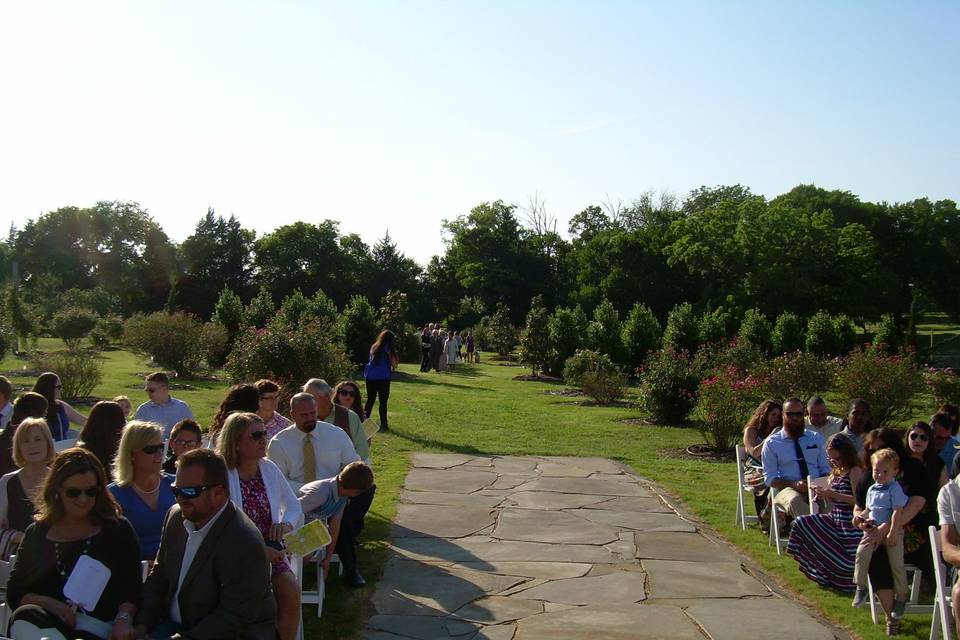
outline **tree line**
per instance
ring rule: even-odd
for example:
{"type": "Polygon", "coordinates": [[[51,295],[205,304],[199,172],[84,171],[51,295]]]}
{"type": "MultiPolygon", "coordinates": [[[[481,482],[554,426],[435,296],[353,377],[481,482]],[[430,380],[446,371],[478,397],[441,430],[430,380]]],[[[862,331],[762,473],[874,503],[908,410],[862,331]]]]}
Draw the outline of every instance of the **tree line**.
{"type": "Polygon", "coordinates": [[[906,203],[866,202],[849,192],[801,185],[770,200],[735,185],[696,189],[683,198],[647,192],[631,203],[591,205],[571,218],[566,239],[557,232],[556,223],[536,200],[528,208],[496,201],[479,204],[466,214],[441,222],[447,248],[423,266],[403,254],[386,232],[372,247],[355,234],[341,234],[337,220],[292,223],[259,237],[232,216],[226,218],[209,209],[189,237],[177,245],[142,207],[133,202],[101,202],[90,208],[63,207],[13,229],[0,245],[0,280],[7,290],[4,315],[9,321],[47,329],[56,313],[67,306],[82,306],[102,316],[169,310],[210,318],[225,287],[249,305],[264,288],[278,303],[298,291],[308,299],[321,292],[341,310],[359,295],[378,308],[389,291],[405,293],[410,322],[440,321],[457,329],[474,326],[504,304],[514,325],[522,324],[536,295],[548,309],[578,307],[590,317],[605,299],[625,319],[637,303],[646,307],[664,324],[671,309],[688,302],[699,312],[716,312],[740,319],[752,308],[774,319],[786,312],[808,317],[822,308],[864,325],[889,314],[908,332],[918,310],[939,310],[960,318],[960,222],[955,201],[921,198],[906,203]]]}

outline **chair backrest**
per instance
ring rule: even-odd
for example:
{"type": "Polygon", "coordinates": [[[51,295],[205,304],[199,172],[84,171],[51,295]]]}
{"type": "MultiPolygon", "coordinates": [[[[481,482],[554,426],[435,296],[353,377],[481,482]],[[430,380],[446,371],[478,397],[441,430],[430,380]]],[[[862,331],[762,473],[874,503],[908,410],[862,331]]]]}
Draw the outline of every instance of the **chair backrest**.
{"type": "Polygon", "coordinates": [[[745,482],[743,470],[743,466],[745,459],[745,451],[742,445],[738,444],[735,448],[736,456],[735,464],[736,462],[737,471],[738,485],[743,489],[745,482]]]}
{"type": "Polygon", "coordinates": [[[75,446],[78,438],[63,439],[65,440],[56,441],[54,444],[55,451],[59,453],[60,452],[75,446]]]}
{"type": "Polygon", "coordinates": [[[941,534],[937,527],[930,525],[928,529],[935,579],[935,601],[934,606],[939,609],[942,637],[946,640],[951,637],[952,615],[949,597],[950,593],[950,587],[947,582],[947,572],[942,560],[942,549],[941,534]]]}

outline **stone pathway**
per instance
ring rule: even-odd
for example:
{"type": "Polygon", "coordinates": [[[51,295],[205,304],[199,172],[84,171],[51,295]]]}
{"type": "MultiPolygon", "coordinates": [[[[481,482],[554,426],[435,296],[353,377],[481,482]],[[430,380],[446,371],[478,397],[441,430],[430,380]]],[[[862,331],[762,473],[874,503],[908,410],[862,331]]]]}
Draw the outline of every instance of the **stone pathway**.
{"type": "Polygon", "coordinates": [[[416,453],[402,493],[392,533],[391,555],[372,600],[377,613],[369,619],[364,637],[370,640],[491,640],[668,639],[717,640],[775,637],[779,640],[831,640],[849,637],[822,624],[806,609],[776,594],[745,568],[735,548],[704,535],[694,521],[673,507],[651,484],[608,459],[590,458],[473,456],[416,453]]]}

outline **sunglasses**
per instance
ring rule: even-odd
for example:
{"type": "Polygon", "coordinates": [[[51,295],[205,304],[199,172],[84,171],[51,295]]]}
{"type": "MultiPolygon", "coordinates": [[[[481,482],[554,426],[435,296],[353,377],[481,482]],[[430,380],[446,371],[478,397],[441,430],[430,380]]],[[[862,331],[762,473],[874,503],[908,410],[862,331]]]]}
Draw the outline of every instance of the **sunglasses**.
{"type": "Polygon", "coordinates": [[[178,439],[173,440],[173,444],[183,447],[184,446],[196,446],[201,443],[197,440],[190,440],[182,439],[178,438],[178,439]]]}
{"type": "Polygon", "coordinates": [[[805,414],[801,411],[797,412],[786,412],[785,415],[792,418],[802,418],[805,414]]]}
{"type": "Polygon", "coordinates": [[[258,430],[256,431],[251,431],[249,434],[252,440],[259,441],[263,439],[267,436],[268,432],[265,430],[258,430]]]}
{"type": "Polygon", "coordinates": [[[203,492],[217,485],[200,485],[196,486],[180,487],[172,486],[171,488],[175,498],[181,498],[192,499],[198,497],[203,492]]]}
{"type": "Polygon", "coordinates": [[[144,454],[149,455],[153,455],[163,450],[165,446],[162,444],[156,444],[152,445],[148,445],[142,448],[141,450],[144,454]]]}
{"type": "Polygon", "coordinates": [[[83,490],[75,487],[71,487],[64,489],[64,493],[68,498],[75,499],[81,496],[81,494],[85,494],[87,497],[94,498],[98,496],[100,492],[100,487],[90,487],[83,490]]]}
{"type": "Polygon", "coordinates": [[[919,440],[924,442],[928,442],[928,437],[926,434],[915,432],[909,433],[909,438],[912,440],[919,440]]]}
{"type": "Polygon", "coordinates": [[[353,390],[345,389],[341,389],[340,391],[339,389],[339,394],[345,396],[350,396],[355,397],[357,393],[353,390]]]}

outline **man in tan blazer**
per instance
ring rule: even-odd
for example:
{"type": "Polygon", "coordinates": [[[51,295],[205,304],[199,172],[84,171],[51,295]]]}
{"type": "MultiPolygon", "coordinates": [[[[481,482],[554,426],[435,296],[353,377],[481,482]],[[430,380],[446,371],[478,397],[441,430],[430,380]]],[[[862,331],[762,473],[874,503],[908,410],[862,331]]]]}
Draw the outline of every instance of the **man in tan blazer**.
{"type": "Polygon", "coordinates": [[[144,585],[142,603],[136,617],[138,638],[165,639],[169,638],[275,640],[275,604],[271,586],[271,573],[262,535],[252,522],[230,502],[225,461],[219,454],[209,449],[197,449],[188,452],[179,459],[174,491],[178,502],[168,512],[155,565],[144,585]]]}

